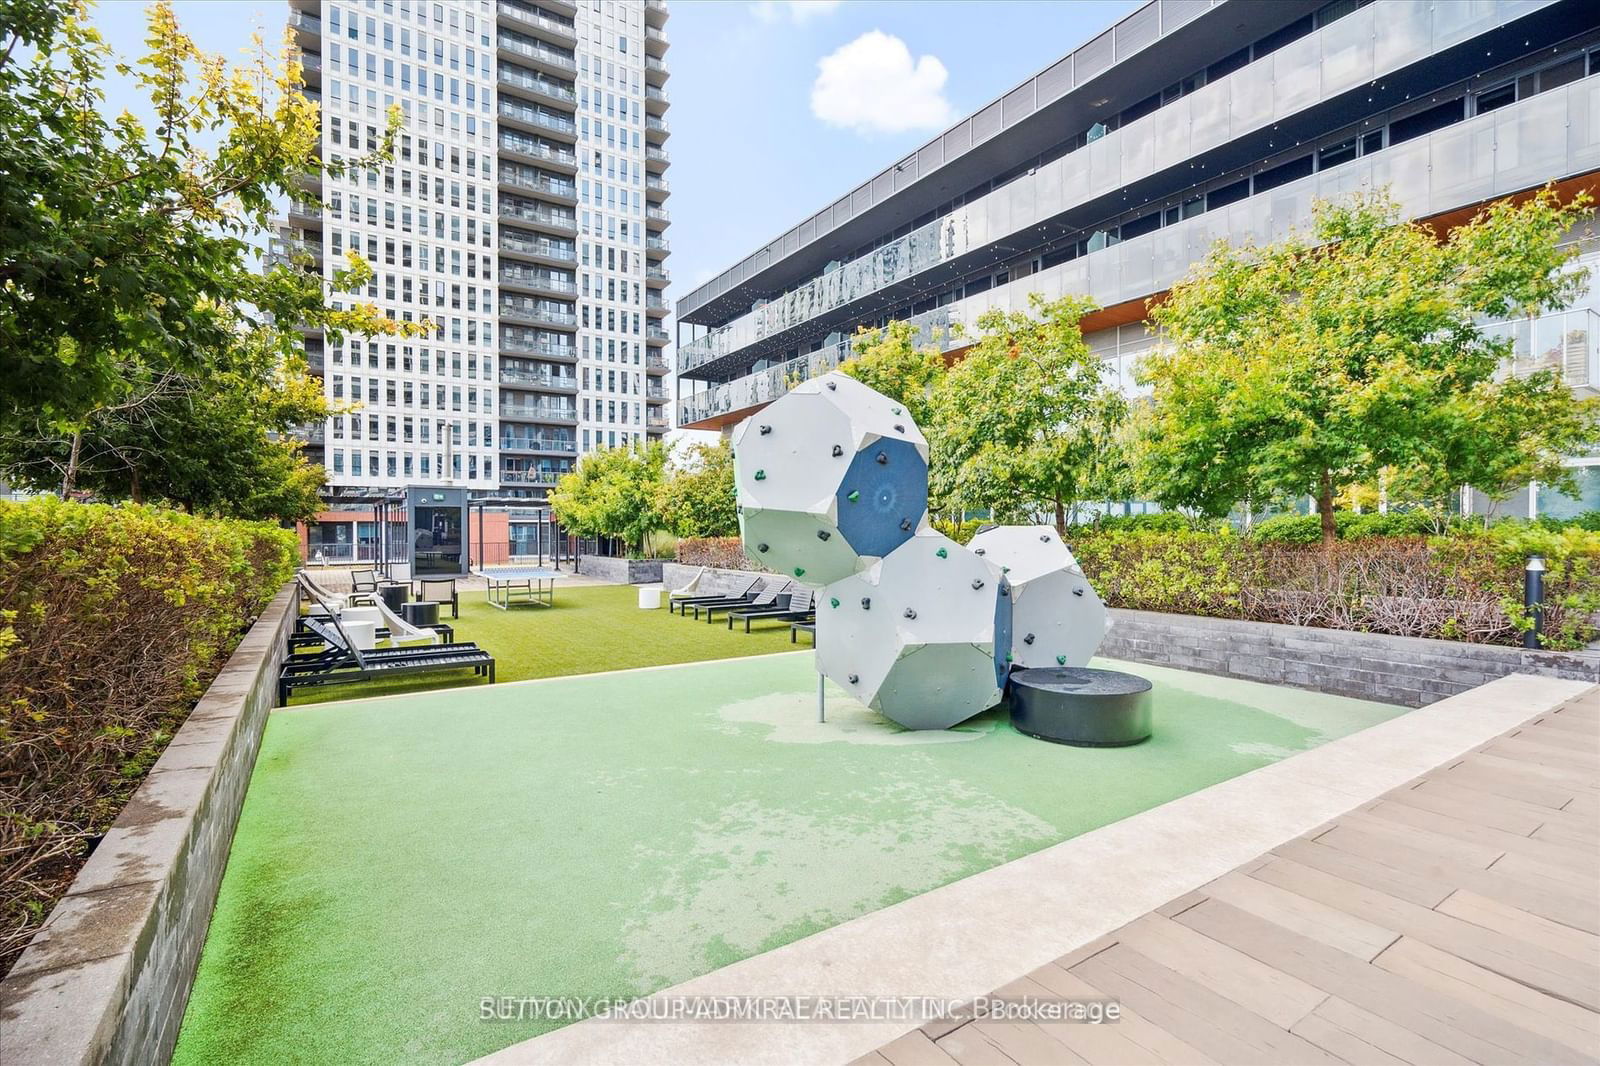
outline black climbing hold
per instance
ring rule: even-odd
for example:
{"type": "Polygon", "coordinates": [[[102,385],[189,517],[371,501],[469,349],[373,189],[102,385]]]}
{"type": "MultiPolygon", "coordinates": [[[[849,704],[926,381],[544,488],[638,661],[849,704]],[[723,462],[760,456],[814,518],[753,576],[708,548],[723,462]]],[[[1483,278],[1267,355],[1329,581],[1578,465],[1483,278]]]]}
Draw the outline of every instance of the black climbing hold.
{"type": "Polygon", "coordinates": [[[1002,585],[999,592],[1000,596],[1009,596],[1009,586],[1002,585]]]}
{"type": "Polygon", "coordinates": [[[843,448],[839,445],[835,444],[832,448],[831,453],[833,457],[839,457],[843,455],[843,448]]]}
{"type": "Polygon", "coordinates": [[[876,454],[875,459],[876,462],[881,465],[886,465],[888,462],[887,454],[881,451],[876,454]]]}
{"type": "Polygon", "coordinates": [[[1083,588],[1078,588],[1073,590],[1073,595],[1077,597],[1083,596],[1084,592],[1083,588]]]}
{"type": "Polygon", "coordinates": [[[860,602],[863,610],[869,610],[871,605],[871,598],[863,597],[860,602]]]}
{"type": "Polygon", "coordinates": [[[973,549],[973,550],[976,555],[982,556],[986,554],[986,549],[981,547],[973,549]]]}
{"type": "Polygon", "coordinates": [[[900,529],[903,531],[910,531],[912,527],[911,519],[907,518],[903,518],[900,523],[900,529]]]}
{"type": "Polygon", "coordinates": [[[903,424],[898,424],[898,423],[894,425],[894,428],[897,432],[904,433],[905,431],[903,424]]]}
{"type": "Polygon", "coordinates": [[[825,542],[829,540],[831,535],[828,530],[818,530],[817,535],[818,539],[825,542]]]}
{"type": "Polygon", "coordinates": [[[831,391],[835,391],[837,387],[836,382],[830,381],[826,383],[827,388],[831,391]]]}
{"type": "Polygon", "coordinates": [[[772,427],[767,424],[762,424],[759,428],[760,435],[769,435],[772,431],[772,427]]]}
{"type": "Polygon", "coordinates": [[[971,583],[972,589],[977,590],[981,589],[984,585],[984,582],[980,579],[974,579],[971,583]]]}
{"type": "Polygon", "coordinates": [[[769,545],[766,543],[758,543],[757,548],[758,552],[764,553],[769,550],[769,545]]]}
{"type": "Polygon", "coordinates": [[[1030,645],[1034,642],[1035,638],[1034,634],[1028,633],[1024,639],[1024,644],[1030,645]]]}
{"type": "Polygon", "coordinates": [[[1044,534],[1039,537],[1039,541],[1047,543],[1050,541],[1050,537],[1048,534],[1044,534]]]}
{"type": "Polygon", "coordinates": [[[917,615],[916,611],[911,608],[907,608],[904,613],[904,617],[908,619],[915,619],[917,615]]]}
{"type": "Polygon", "coordinates": [[[848,675],[848,679],[849,683],[853,684],[857,684],[859,680],[858,675],[851,673],[853,674],[848,675]]]}

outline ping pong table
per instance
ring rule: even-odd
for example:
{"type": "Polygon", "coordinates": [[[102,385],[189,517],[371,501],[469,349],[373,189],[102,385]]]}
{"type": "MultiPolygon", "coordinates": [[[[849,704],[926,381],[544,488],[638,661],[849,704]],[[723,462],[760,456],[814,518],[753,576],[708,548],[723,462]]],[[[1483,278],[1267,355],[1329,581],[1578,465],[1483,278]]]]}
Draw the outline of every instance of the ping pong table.
{"type": "Polygon", "coordinates": [[[559,572],[542,567],[528,566],[494,566],[473,570],[474,574],[485,579],[488,603],[503,610],[513,607],[552,607],[555,580],[563,575],[559,572]]]}

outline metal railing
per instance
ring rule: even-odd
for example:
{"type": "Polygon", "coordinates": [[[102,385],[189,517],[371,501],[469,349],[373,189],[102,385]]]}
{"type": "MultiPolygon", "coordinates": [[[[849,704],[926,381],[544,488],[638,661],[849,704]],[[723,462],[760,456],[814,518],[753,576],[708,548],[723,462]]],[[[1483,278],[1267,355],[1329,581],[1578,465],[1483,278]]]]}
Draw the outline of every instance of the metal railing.
{"type": "Polygon", "coordinates": [[[544,206],[535,207],[508,197],[502,197],[498,206],[498,213],[502,220],[514,220],[575,232],[577,228],[577,219],[575,214],[563,214],[547,209],[540,209],[544,206]]]}
{"type": "MultiPolygon", "coordinates": [[[[499,173],[499,182],[515,187],[576,200],[577,188],[575,183],[567,182],[558,182],[550,178],[530,177],[523,174],[519,171],[502,166],[499,173]]],[[[541,153],[527,152],[526,154],[534,155],[541,153]]]]}
{"type": "Polygon", "coordinates": [[[543,341],[536,341],[503,334],[499,341],[499,346],[502,350],[529,354],[558,359],[573,360],[577,358],[576,349],[573,345],[561,345],[543,341]]]}
{"type": "Polygon", "coordinates": [[[501,419],[550,422],[576,422],[578,418],[577,408],[573,406],[563,407],[554,405],[532,404],[502,404],[499,414],[501,419]]]}
{"type": "MultiPolygon", "coordinates": [[[[572,118],[533,107],[518,104],[508,99],[502,98],[499,103],[499,112],[501,116],[513,119],[564,134],[576,136],[577,124],[572,118]]],[[[506,145],[508,131],[501,130],[501,145],[506,145]]],[[[513,143],[510,150],[518,150],[513,143]]]]}
{"type": "Polygon", "coordinates": [[[498,46],[523,56],[566,70],[577,72],[577,63],[575,59],[536,42],[522,40],[508,31],[502,31],[498,36],[498,46]]]}
{"type": "Polygon", "coordinates": [[[546,272],[525,268],[520,265],[505,263],[501,263],[498,271],[500,281],[540,288],[547,291],[575,295],[577,291],[576,281],[559,278],[546,272]]]}
{"type": "Polygon", "coordinates": [[[574,246],[545,239],[531,239],[525,238],[514,232],[502,230],[500,237],[500,249],[575,263],[578,254],[574,246]]]}
{"type": "Polygon", "coordinates": [[[577,326],[577,317],[573,312],[560,311],[532,304],[502,300],[499,306],[500,317],[516,319],[538,325],[577,326]]]}
{"type": "Polygon", "coordinates": [[[533,25],[570,38],[576,38],[576,24],[562,22],[502,0],[497,5],[499,12],[526,24],[533,25]]]}
{"type": "Polygon", "coordinates": [[[500,378],[501,384],[526,385],[543,388],[575,391],[579,388],[577,376],[542,373],[502,368],[500,378]]]}
{"type": "Polygon", "coordinates": [[[537,92],[550,97],[567,101],[575,104],[578,98],[575,88],[533,74],[525,73],[516,68],[501,64],[498,69],[498,77],[500,82],[513,88],[531,92],[537,92]]]}
{"type": "Polygon", "coordinates": [[[501,450],[559,452],[575,454],[577,450],[577,441],[565,438],[525,437],[510,435],[501,439],[499,446],[501,450]]]}

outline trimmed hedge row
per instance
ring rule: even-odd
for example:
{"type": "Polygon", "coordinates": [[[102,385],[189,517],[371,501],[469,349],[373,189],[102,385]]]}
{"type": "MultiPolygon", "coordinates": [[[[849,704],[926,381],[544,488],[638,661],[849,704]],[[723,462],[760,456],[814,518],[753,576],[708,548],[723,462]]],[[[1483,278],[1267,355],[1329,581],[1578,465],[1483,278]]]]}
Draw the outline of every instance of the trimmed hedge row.
{"type": "Polygon", "coordinates": [[[1531,526],[1512,526],[1481,533],[1434,537],[1363,537],[1323,546],[1261,541],[1225,533],[1079,529],[1068,538],[1080,564],[1110,606],[1484,643],[1517,645],[1529,624],[1522,609],[1523,569],[1530,553],[1546,556],[1544,646],[1557,649],[1581,648],[1596,637],[1593,615],[1600,607],[1600,536],[1580,530],[1551,531],[1531,526]]]}
{"type": "Polygon", "coordinates": [[[748,558],[744,552],[741,537],[680,538],[675,545],[675,559],[679,564],[725,569],[756,571],[765,571],[766,567],[748,558]]]}
{"type": "Polygon", "coordinates": [[[151,507],[74,504],[46,497],[20,503],[0,502],[0,974],[5,973],[76,872],[90,847],[110,825],[259,611],[294,572],[298,553],[293,533],[264,523],[206,519],[151,507]]]}

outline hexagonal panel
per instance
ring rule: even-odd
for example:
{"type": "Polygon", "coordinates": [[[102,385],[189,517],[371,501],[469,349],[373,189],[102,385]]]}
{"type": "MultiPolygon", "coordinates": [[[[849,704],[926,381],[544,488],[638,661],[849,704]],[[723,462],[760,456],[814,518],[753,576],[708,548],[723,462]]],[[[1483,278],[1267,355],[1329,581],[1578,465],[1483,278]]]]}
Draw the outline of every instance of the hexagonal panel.
{"type": "Polygon", "coordinates": [[[818,612],[817,668],[864,703],[909,729],[946,728],[997,704],[1000,697],[994,650],[995,599],[1001,586],[1000,570],[938,532],[925,528],[868,570],[824,588],[818,612]]]}
{"type": "Polygon", "coordinates": [[[1084,666],[1096,652],[1110,623],[1106,607],[1052,526],[1000,526],[987,529],[974,536],[968,546],[986,560],[1001,566],[1011,586],[1010,651],[1013,665],[1020,667],[1084,666]]]}
{"type": "Polygon", "coordinates": [[[872,565],[926,524],[926,441],[899,405],[850,377],[835,373],[801,384],[735,429],[733,436],[736,484],[746,551],[753,558],[808,585],[819,587],[872,565]]]}

